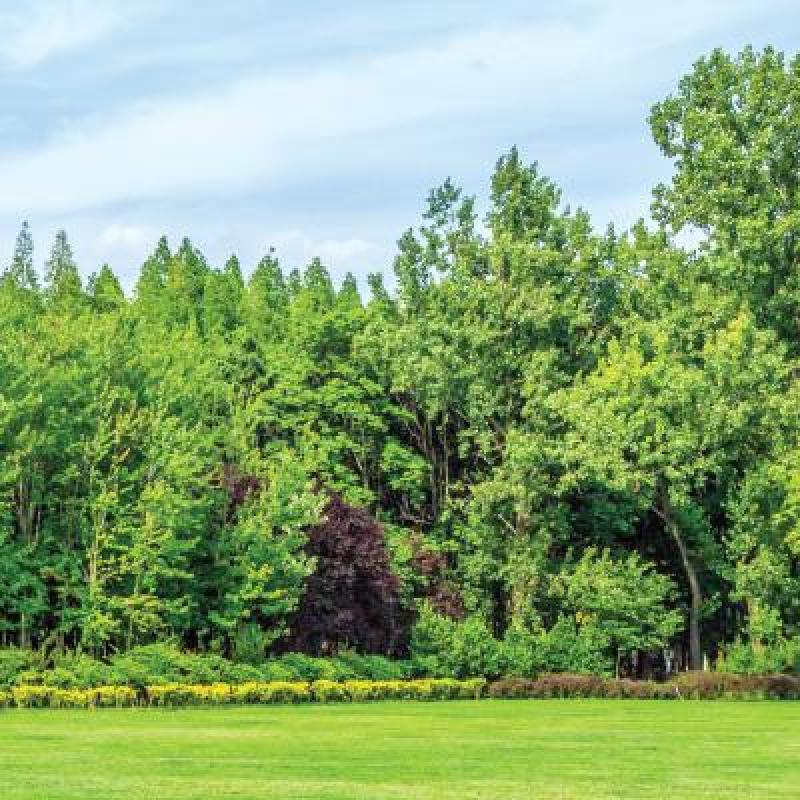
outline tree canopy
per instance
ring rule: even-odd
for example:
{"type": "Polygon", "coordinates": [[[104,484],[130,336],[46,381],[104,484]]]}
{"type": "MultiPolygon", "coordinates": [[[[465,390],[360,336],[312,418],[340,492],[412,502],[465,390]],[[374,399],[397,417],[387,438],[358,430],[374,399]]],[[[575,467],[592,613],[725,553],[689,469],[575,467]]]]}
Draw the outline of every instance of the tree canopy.
{"type": "Polygon", "coordinates": [[[491,641],[574,654],[579,663],[617,663],[642,653],[697,668],[738,642],[759,649],[799,635],[800,515],[798,384],[800,335],[800,63],[769,48],[704,56],[649,116],[655,143],[675,165],[672,180],[653,189],[654,222],[598,232],[586,211],[565,206],[560,189],[515,147],[496,161],[484,219],[478,201],[448,179],[429,194],[420,224],[401,233],[391,279],[373,274],[362,289],[351,275],[337,285],[321,260],[287,271],[271,249],[256,265],[242,265],[236,255],[214,267],[191,241],[159,241],[128,296],[109,264],[83,282],[65,231],[57,233],[41,281],[34,270],[32,229],[24,222],[0,284],[0,640],[9,645],[82,649],[100,655],[167,638],[197,650],[269,652],[297,648],[316,654],[347,648],[396,655],[447,640],[481,649],[491,641]]]}

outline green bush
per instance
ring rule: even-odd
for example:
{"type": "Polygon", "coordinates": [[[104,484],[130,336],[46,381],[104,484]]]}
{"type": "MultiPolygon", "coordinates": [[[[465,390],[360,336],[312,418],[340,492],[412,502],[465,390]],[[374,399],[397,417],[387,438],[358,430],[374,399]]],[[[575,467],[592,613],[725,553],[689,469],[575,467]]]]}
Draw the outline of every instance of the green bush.
{"type": "Polygon", "coordinates": [[[401,680],[410,677],[411,670],[409,662],[394,660],[380,655],[360,654],[353,651],[343,651],[333,661],[338,680],[356,679],[379,680],[401,680]]]}
{"type": "Polygon", "coordinates": [[[119,683],[118,677],[108,665],[102,662],[83,654],[66,653],[55,656],[53,660],[53,665],[51,669],[25,673],[23,677],[25,682],[35,683],[67,689],[87,689],[119,683]]]}
{"type": "Polygon", "coordinates": [[[471,675],[524,677],[546,672],[584,673],[605,676],[613,674],[615,661],[609,655],[609,645],[606,635],[591,625],[579,626],[570,618],[560,617],[549,630],[534,633],[516,628],[510,629],[502,641],[495,638],[483,617],[473,615],[460,623],[442,616],[423,605],[412,633],[412,653],[411,674],[416,677],[463,677],[471,675]]]}
{"type": "Polygon", "coordinates": [[[12,648],[0,649],[0,689],[8,689],[19,682],[19,677],[24,673],[31,673],[41,670],[43,666],[43,660],[40,654],[28,649],[12,648]]]}
{"type": "Polygon", "coordinates": [[[270,662],[287,670],[290,676],[290,680],[303,681],[328,680],[335,680],[337,676],[335,667],[330,659],[317,658],[300,653],[287,653],[270,662]]]}
{"type": "Polygon", "coordinates": [[[252,665],[232,662],[216,654],[196,654],[184,652],[174,646],[165,644],[155,644],[134,648],[111,659],[111,673],[115,682],[130,685],[141,689],[148,685],[176,683],[193,684],[211,684],[219,682],[237,683],[264,680],[262,670],[252,665]]]}
{"type": "Polygon", "coordinates": [[[506,660],[504,643],[494,638],[486,621],[477,614],[459,622],[438,614],[429,605],[423,605],[413,629],[411,643],[414,675],[447,676],[458,678],[476,675],[497,676],[505,672],[506,660]]]}
{"type": "Polygon", "coordinates": [[[234,662],[215,654],[188,653],[170,644],[155,644],[137,647],[114,656],[107,663],[84,654],[64,653],[53,655],[48,663],[40,653],[30,650],[12,649],[0,650],[0,689],[8,689],[15,685],[44,685],[67,689],[87,689],[107,685],[127,685],[142,691],[148,685],[182,684],[203,685],[217,683],[241,684],[251,682],[289,682],[323,680],[399,680],[412,676],[411,663],[393,660],[377,655],[367,655],[346,651],[333,658],[316,658],[297,653],[290,653],[255,664],[234,662]]]}
{"type": "Polygon", "coordinates": [[[289,667],[282,664],[276,661],[266,661],[257,669],[262,680],[267,681],[291,681],[296,679],[297,675],[295,671],[289,667]]]}
{"type": "Polygon", "coordinates": [[[573,620],[561,616],[550,629],[534,636],[531,644],[533,651],[533,672],[545,672],[584,673],[605,676],[613,674],[614,664],[607,651],[607,640],[592,626],[578,626],[573,620]]]}
{"type": "Polygon", "coordinates": [[[785,673],[800,673],[800,639],[785,639],[771,645],[756,646],[751,643],[738,642],[726,648],[721,654],[717,661],[716,666],[717,671],[730,673],[754,675],[785,673]]]}
{"type": "Polygon", "coordinates": [[[180,682],[191,672],[186,655],[173,645],[167,644],[153,644],[134,648],[111,659],[111,666],[114,674],[119,682],[142,688],[149,683],[161,683],[180,682]]]}

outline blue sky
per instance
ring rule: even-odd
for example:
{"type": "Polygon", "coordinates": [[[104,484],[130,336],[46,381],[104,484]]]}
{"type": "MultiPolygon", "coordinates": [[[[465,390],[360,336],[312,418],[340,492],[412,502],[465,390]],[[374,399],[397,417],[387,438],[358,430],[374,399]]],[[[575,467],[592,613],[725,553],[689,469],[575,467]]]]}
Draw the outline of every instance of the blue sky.
{"type": "Polygon", "coordinates": [[[565,201],[587,208],[600,227],[612,219],[625,226],[648,212],[650,188],[671,171],[652,143],[645,123],[650,105],[667,94],[695,59],[715,46],[774,45],[791,53],[800,39],[797,0],[620,1],[368,2],[259,2],[247,0],[0,0],[0,258],[7,259],[22,218],[31,221],[39,262],[45,258],[56,227],[66,227],[85,275],[109,261],[128,287],[161,232],[175,241],[188,234],[216,264],[236,250],[247,269],[273,244],[289,268],[320,254],[338,278],[348,269],[359,275],[389,267],[398,234],[417,222],[427,189],[449,176],[471,193],[483,196],[496,157],[514,143],[563,187],[565,201]]]}

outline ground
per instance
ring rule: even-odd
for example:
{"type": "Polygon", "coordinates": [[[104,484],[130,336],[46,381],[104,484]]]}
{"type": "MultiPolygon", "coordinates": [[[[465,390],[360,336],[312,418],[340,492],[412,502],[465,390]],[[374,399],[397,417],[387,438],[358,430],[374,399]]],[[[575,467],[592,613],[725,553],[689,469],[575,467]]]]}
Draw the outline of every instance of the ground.
{"type": "Polygon", "coordinates": [[[800,797],[800,703],[740,702],[577,700],[483,701],[438,703],[383,703],[356,705],[220,708],[176,710],[0,711],[0,797],[4,800],[115,800],[211,798],[278,798],[468,800],[487,798],[551,800],[630,798],[706,798],[716,800],[794,798],[800,797]]]}

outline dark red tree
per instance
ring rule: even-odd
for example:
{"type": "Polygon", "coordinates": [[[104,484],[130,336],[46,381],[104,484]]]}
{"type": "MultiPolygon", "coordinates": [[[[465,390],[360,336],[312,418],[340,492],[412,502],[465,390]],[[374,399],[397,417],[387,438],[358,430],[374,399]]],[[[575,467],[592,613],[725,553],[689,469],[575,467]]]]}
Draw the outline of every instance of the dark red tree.
{"type": "Polygon", "coordinates": [[[392,656],[401,656],[407,654],[411,617],[410,611],[402,607],[400,599],[400,580],[392,570],[383,528],[365,509],[348,504],[340,495],[333,493],[326,502],[322,522],[310,530],[307,550],[316,560],[315,572],[308,579],[305,593],[291,623],[286,648],[314,655],[329,655],[350,647],[364,653],[379,653],[392,656]]]}

